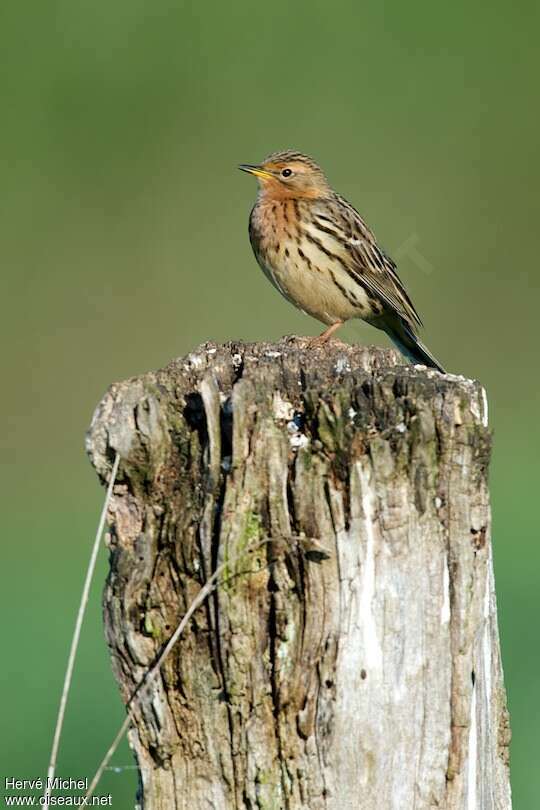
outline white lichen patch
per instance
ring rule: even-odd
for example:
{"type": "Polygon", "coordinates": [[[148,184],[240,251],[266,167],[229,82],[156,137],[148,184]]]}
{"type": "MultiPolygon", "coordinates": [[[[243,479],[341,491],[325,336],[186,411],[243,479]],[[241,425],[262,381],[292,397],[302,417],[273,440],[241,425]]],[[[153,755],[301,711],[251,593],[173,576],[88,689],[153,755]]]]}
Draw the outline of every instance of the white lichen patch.
{"type": "Polygon", "coordinates": [[[404,422],[401,422],[396,425],[395,430],[400,433],[404,433],[406,430],[406,426],[404,422]]]}
{"type": "Polygon", "coordinates": [[[482,420],[483,425],[487,427],[488,425],[488,403],[486,390],[482,386],[481,390],[481,394],[483,407],[482,420]]]}
{"type": "Polygon", "coordinates": [[[289,440],[290,444],[293,449],[304,448],[309,444],[309,438],[303,434],[298,431],[295,434],[291,435],[289,440]]]}
{"type": "Polygon", "coordinates": [[[294,408],[292,404],[282,398],[279,392],[275,392],[273,396],[273,411],[275,419],[279,420],[283,420],[288,422],[292,420],[294,415],[294,408]]]}
{"type": "Polygon", "coordinates": [[[232,355],[232,362],[235,369],[239,367],[242,364],[243,360],[242,355],[238,353],[236,353],[232,355]]]}
{"type": "Polygon", "coordinates": [[[205,358],[201,355],[194,353],[190,353],[187,358],[188,362],[186,368],[190,367],[197,369],[204,367],[206,364],[205,358]]]}
{"type": "Polygon", "coordinates": [[[474,381],[462,375],[459,375],[447,373],[445,376],[447,380],[454,382],[465,383],[473,384],[474,381]]]}
{"type": "Polygon", "coordinates": [[[355,416],[357,415],[357,411],[351,406],[348,410],[348,416],[351,422],[353,421],[355,416]]]}
{"type": "Polygon", "coordinates": [[[276,358],[281,357],[282,353],[278,351],[271,350],[266,352],[265,351],[265,356],[271,358],[276,358]]]}
{"type": "Polygon", "coordinates": [[[481,387],[477,394],[471,396],[471,404],[470,406],[472,415],[474,416],[476,420],[486,427],[488,426],[488,406],[487,397],[485,389],[481,387]]]}
{"type": "Polygon", "coordinates": [[[287,424],[287,430],[290,435],[289,440],[291,446],[294,450],[305,447],[309,444],[309,439],[306,435],[302,433],[299,424],[295,419],[291,419],[287,424]]]}
{"type": "Polygon", "coordinates": [[[337,360],[335,364],[335,372],[339,374],[345,372],[350,372],[351,368],[349,358],[345,356],[340,356],[337,360]]]}
{"type": "Polygon", "coordinates": [[[216,353],[217,349],[215,348],[210,348],[208,349],[207,350],[207,354],[212,355],[216,353]]]}

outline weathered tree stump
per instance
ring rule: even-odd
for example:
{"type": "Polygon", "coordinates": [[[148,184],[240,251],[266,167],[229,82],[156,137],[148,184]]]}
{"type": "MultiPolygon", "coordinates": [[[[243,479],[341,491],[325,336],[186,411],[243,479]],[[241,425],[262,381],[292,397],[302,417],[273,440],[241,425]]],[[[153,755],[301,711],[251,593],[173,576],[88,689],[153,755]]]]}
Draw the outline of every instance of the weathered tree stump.
{"type": "Polygon", "coordinates": [[[100,477],[107,480],[115,452],[122,458],[110,514],[110,572],[104,595],[105,626],[115,675],[126,703],[212,570],[229,559],[223,583],[194,616],[148,695],[135,705],[130,742],[140,769],[139,804],[147,810],[190,809],[389,810],[491,810],[511,807],[508,766],[509,723],[501,668],[492,565],[487,474],[490,446],[484,389],[476,382],[407,365],[392,351],[331,343],[322,349],[309,349],[304,339],[285,339],[276,344],[207,344],[162,370],[112,386],[97,409],[88,437],[89,454],[100,477]],[[249,555],[245,550],[262,540],[269,541],[249,555]]]}

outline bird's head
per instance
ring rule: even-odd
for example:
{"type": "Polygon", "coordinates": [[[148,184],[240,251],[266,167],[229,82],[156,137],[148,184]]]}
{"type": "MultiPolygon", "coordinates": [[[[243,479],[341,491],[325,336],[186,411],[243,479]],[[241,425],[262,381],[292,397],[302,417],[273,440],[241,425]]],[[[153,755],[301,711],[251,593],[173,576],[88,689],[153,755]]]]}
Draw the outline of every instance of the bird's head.
{"type": "Polygon", "coordinates": [[[298,152],[288,150],[271,154],[259,164],[241,164],[238,168],[257,177],[262,194],[273,199],[298,198],[309,198],[314,199],[328,195],[330,189],[327,181],[321,169],[311,158],[298,152]]]}

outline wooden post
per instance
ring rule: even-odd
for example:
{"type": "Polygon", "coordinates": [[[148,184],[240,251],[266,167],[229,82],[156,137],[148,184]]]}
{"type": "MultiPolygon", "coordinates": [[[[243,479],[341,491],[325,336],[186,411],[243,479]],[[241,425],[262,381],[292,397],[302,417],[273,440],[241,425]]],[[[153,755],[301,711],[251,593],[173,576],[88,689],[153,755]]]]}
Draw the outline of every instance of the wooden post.
{"type": "Polygon", "coordinates": [[[136,704],[129,740],[140,769],[139,803],[144,810],[283,810],[423,810],[506,810],[511,807],[508,764],[509,724],[500,658],[491,550],[487,472],[490,450],[486,395],[477,382],[406,365],[394,351],[350,346],[336,341],[312,350],[303,339],[289,338],[274,344],[207,344],[159,371],[112,386],[98,407],[88,437],[88,452],[101,479],[107,479],[115,451],[122,457],[110,515],[110,572],[104,594],[105,627],[115,675],[126,702],[216,565],[230,560],[219,589],[194,616],[148,695],[136,704]],[[243,552],[260,540],[269,540],[251,555],[243,552]]]}

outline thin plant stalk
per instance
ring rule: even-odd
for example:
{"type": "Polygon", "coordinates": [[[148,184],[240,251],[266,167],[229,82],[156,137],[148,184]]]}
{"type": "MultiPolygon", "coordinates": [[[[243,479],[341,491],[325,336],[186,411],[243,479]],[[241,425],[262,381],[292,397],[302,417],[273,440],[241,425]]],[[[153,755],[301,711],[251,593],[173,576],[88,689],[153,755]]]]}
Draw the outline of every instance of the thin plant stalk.
{"type": "Polygon", "coordinates": [[[120,456],[116,454],[111,472],[110,478],[87,569],[68,658],[61,697],[54,734],[47,775],[46,787],[43,807],[48,810],[51,796],[52,784],[55,775],[60,742],[64,721],[67,702],[72,681],[74,667],[80,639],[81,630],[88,602],[91,585],[94,573],[102,535],[105,526],[106,518],[119,466],[120,456]]]}

